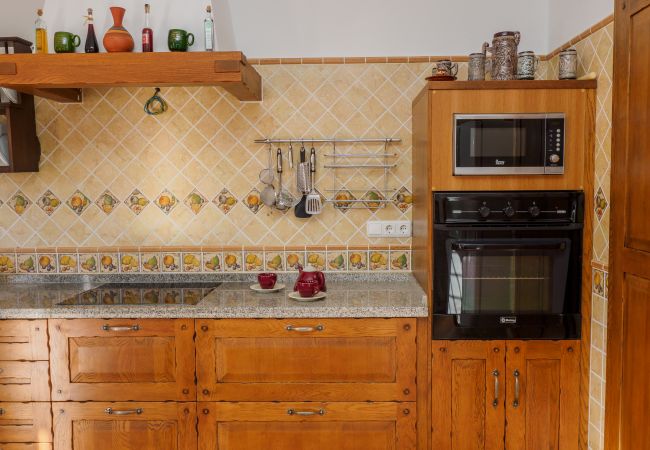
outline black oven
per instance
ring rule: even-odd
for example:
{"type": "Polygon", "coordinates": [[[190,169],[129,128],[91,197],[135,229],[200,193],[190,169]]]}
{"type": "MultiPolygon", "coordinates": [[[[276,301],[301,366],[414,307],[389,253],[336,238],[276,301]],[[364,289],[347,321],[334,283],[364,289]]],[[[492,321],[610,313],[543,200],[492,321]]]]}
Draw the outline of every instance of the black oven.
{"type": "Polygon", "coordinates": [[[583,210],[584,193],[574,191],[480,192],[434,193],[434,264],[433,339],[574,339],[580,337],[583,210]]]}

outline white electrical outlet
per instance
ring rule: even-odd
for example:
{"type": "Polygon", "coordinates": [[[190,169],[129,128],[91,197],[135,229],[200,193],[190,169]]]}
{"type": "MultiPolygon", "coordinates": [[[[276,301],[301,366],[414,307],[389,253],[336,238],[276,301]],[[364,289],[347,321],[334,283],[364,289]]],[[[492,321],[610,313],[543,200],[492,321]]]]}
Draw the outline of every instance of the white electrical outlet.
{"type": "Polygon", "coordinates": [[[367,233],[368,237],[391,237],[398,238],[411,236],[411,221],[367,221],[367,233]]]}

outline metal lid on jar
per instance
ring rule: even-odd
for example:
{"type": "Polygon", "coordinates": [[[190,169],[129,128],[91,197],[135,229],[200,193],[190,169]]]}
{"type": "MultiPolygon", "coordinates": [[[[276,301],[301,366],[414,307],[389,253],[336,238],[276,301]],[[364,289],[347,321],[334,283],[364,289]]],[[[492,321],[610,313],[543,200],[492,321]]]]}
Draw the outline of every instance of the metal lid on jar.
{"type": "Polygon", "coordinates": [[[560,54],[577,54],[577,50],[574,48],[569,48],[561,51],[560,54]]]}
{"type": "Polygon", "coordinates": [[[520,32],[507,31],[503,31],[494,34],[494,37],[515,37],[520,32]]]}

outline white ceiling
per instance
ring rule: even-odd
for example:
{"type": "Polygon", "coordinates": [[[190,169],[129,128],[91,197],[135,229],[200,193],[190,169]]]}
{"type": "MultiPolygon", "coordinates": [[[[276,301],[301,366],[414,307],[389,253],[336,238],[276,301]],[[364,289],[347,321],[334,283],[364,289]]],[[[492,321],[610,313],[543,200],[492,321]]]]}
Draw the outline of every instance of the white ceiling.
{"type": "MultiPolygon", "coordinates": [[[[498,30],[518,30],[523,34],[520,49],[546,53],[613,12],[613,0],[404,0],[400,2],[383,0],[212,0],[219,41],[222,50],[241,49],[250,57],[371,56],[383,56],[465,54],[475,51],[498,30]]],[[[139,31],[142,27],[144,0],[87,0],[82,3],[77,0],[23,0],[7,2],[0,18],[0,35],[18,35],[32,40],[36,8],[44,6],[50,34],[59,30],[71,31],[86,37],[82,16],[88,6],[95,9],[97,30],[100,38],[111,23],[108,7],[116,4],[127,8],[125,27],[139,40],[139,31]]],[[[206,0],[149,0],[152,6],[153,26],[157,51],[166,48],[166,29],[180,27],[197,33],[197,45],[192,49],[200,51],[202,40],[200,35],[206,0]]]]}

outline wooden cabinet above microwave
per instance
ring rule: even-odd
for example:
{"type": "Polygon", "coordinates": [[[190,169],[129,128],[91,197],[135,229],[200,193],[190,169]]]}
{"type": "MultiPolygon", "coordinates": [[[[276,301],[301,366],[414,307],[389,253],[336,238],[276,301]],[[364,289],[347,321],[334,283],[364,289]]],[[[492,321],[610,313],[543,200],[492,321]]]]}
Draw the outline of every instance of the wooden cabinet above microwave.
{"type": "Polygon", "coordinates": [[[12,103],[0,103],[0,173],[21,172],[38,172],[41,151],[40,144],[36,134],[34,100],[33,96],[23,94],[19,96],[20,102],[16,104],[12,103]]]}

